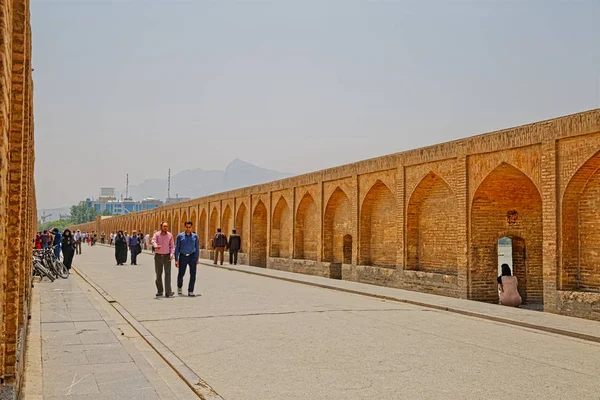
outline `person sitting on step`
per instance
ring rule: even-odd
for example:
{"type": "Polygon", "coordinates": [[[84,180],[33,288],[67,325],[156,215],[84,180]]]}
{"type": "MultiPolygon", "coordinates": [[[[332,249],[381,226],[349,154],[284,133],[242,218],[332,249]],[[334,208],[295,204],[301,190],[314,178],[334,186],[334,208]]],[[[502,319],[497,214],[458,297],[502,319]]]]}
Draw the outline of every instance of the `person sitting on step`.
{"type": "Polygon", "coordinates": [[[522,299],[518,291],[518,281],[516,277],[512,275],[511,270],[508,264],[502,264],[501,266],[502,274],[497,278],[499,294],[500,301],[502,305],[514,307],[518,307],[522,304],[522,299]]]}

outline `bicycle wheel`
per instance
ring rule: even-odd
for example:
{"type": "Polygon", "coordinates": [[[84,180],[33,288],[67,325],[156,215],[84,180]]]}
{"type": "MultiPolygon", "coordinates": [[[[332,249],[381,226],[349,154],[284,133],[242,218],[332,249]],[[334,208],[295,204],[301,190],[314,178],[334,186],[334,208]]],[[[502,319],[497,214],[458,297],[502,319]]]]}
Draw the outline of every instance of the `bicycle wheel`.
{"type": "Polygon", "coordinates": [[[43,279],[45,277],[47,277],[52,283],[55,279],[41,263],[37,262],[34,265],[34,272],[43,279]]]}
{"type": "Polygon", "coordinates": [[[48,274],[52,275],[53,279],[53,280],[58,278],[58,274],[56,270],[55,271],[54,263],[53,263],[48,259],[44,258],[46,259],[43,259],[43,265],[48,273],[48,274]]]}
{"type": "Polygon", "coordinates": [[[69,271],[62,261],[56,261],[55,264],[58,275],[63,279],[67,279],[69,275],[69,271]]]}

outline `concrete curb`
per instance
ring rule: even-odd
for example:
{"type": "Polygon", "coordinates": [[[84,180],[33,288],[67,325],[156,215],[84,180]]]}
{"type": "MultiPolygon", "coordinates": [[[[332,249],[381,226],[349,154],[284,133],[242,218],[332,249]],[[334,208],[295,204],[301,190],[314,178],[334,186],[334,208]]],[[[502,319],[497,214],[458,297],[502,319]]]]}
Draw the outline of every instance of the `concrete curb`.
{"type": "Polygon", "coordinates": [[[175,372],[190,388],[201,400],[224,400],[210,385],[201,378],[168,348],[158,339],[154,336],[122,306],[84,273],[72,266],[72,271],[76,272],[82,279],[96,290],[127,322],[148,344],[175,372]]]}
{"type": "Polygon", "coordinates": [[[600,343],[600,337],[553,327],[542,325],[534,324],[512,319],[499,317],[491,315],[444,306],[397,297],[365,292],[363,291],[338,287],[338,286],[308,281],[300,279],[277,276],[256,271],[250,271],[228,266],[220,265],[215,265],[211,262],[206,262],[201,259],[200,264],[211,267],[254,275],[316,287],[375,298],[390,301],[409,304],[432,309],[449,312],[482,319],[535,330],[579,339],[593,342],[600,343]]]}
{"type": "Polygon", "coordinates": [[[28,333],[26,343],[27,348],[25,370],[22,392],[22,398],[29,400],[43,400],[43,376],[42,353],[41,315],[41,300],[38,292],[35,287],[40,282],[34,278],[34,286],[32,293],[32,303],[31,307],[28,333]]]}

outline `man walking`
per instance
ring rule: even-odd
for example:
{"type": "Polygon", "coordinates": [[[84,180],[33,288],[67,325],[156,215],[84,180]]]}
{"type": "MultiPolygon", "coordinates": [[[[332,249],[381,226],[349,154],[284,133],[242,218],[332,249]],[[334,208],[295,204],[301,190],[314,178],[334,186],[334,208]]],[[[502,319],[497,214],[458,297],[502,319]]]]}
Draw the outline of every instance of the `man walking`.
{"type": "Polygon", "coordinates": [[[196,275],[197,265],[199,262],[199,243],[197,235],[191,231],[193,225],[191,221],[187,221],[185,224],[185,232],[181,232],[177,237],[175,248],[175,266],[179,269],[177,279],[178,295],[182,295],[183,281],[187,267],[189,264],[190,274],[188,289],[188,297],[195,297],[194,290],[196,275]]]}
{"type": "Polygon", "coordinates": [[[237,265],[238,253],[241,247],[241,237],[236,234],[236,229],[233,229],[228,242],[227,247],[229,251],[229,264],[237,265]]]}
{"type": "Polygon", "coordinates": [[[171,289],[171,261],[174,255],[174,242],[172,234],[168,230],[169,228],[167,222],[162,222],[160,226],[161,230],[155,233],[152,240],[152,245],[155,249],[155,257],[154,255],[156,277],[157,297],[163,295],[163,288],[162,275],[164,270],[165,277],[164,281],[165,297],[172,297],[174,294],[171,289]]]}
{"type": "Polygon", "coordinates": [[[220,254],[220,264],[223,265],[225,247],[227,246],[227,238],[225,234],[223,234],[221,228],[218,228],[216,233],[212,241],[213,248],[215,249],[214,261],[214,265],[216,265],[218,260],[220,254]]]}
{"type": "Polygon", "coordinates": [[[137,234],[136,235],[136,230],[134,230],[132,235],[129,237],[128,242],[128,246],[130,250],[131,254],[131,265],[137,265],[137,258],[138,252],[139,238],[137,234]]]}
{"type": "Polygon", "coordinates": [[[80,230],[77,230],[74,237],[76,246],[75,245],[76,250],[76,254],[79,255],[82,253],[81,248],[82,234],[80,230]]]}

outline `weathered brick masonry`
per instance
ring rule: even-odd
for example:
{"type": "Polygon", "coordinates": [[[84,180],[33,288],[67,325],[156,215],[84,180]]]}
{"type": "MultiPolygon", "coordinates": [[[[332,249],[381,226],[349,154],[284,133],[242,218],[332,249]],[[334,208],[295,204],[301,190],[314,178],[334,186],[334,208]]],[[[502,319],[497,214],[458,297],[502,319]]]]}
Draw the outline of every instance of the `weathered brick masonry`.
{"type": "Polygon", "coordinates": [[[34,156],[33,127],[33,92],[31,58],[31,32],[29,14],[29,0],[0,0],[0,274],[0,399],[16,397],[20,388],[24,361],[24,342],[26,335],[31,283],[31,249],[37,221],[34,182],[33,178],[34,156]]]}
{"type": "Polygon", "coordinates": [[[252,265],[491,302],[498,301],[496,282],[499,238],[512,238],[514,272],[519,279],[522,296],[530,303],[542,303],[547,311],[600,320],[600,108],[591,111],[391,155],[269,183],[218,194],[137,214],[98,220],[78,228],[108,232],[120,229],[150,232],[157,230],[161,221],[167,222],[178,232],[187,218],[193,221],[200,236],[203,257],[211,258],[210,239],[219,225],[228,233],[234,226],[243,237],[242,260],[252,265]]]}

